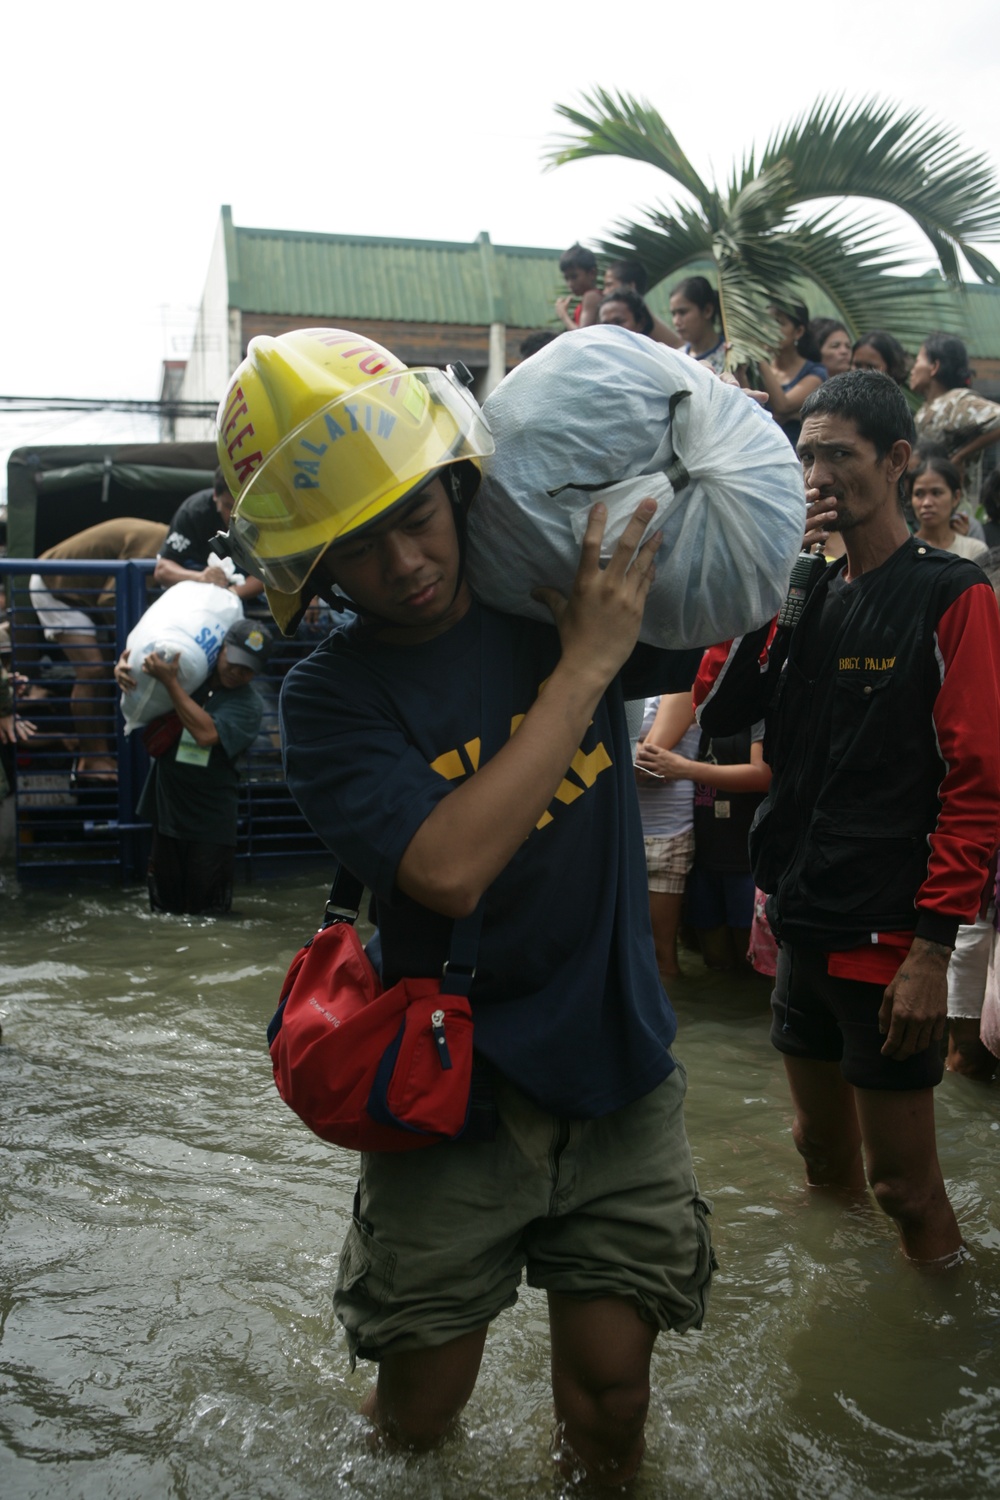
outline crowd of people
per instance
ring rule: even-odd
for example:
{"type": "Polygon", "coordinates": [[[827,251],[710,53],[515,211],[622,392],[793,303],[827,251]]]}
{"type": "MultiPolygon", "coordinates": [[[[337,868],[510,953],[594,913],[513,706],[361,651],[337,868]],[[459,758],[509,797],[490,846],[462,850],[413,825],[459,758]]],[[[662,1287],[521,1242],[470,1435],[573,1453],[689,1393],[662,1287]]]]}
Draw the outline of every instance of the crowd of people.
{"type": "MultiPolygon", "coordinates": [[[[643,500],[601,563],[606,507],[592,505],[572,590],[535,589],[556,627],[485,609],[463,571],[465,520],[493,442],[481,419],[447,379],[391,450],[366,433],[396,433],[405,381],[371,382],[363,369],[390,356],[357,338],[331,357],[308,332],[255,341],[233,381],[257,428],[266,501],[242,525],[276,620],[292,624],[314,593],[352,617],[288,677],[281,705],[288,785],[314,829],[372,895],[383,982],[441,974],[455,921],[481,921],[470,979],[478,1061],[466,1144],[365,1153],[333,1300],[352,1355],[379,1365],[363,1411],[386,1437],[421,1448],[445,1435],[474,1388],[489,1322],[514,1299],[522,1274],[548,1294],[558,1449],[571,1470],[621,1484],[639,1465],[655,1334],[701,1323],[713,1265],[704,1204],[691,1172],[681,1113],[683,1073],[671,1050],[677,1024],[660,979],[678,972],[677,932],[690,926],[709,964],[752,964],[772,974],[772,1041],[784,1061],[794,1114],[793,1136],[811,1186],[854,1200],[871,1187],[913,1264],[940,1272],[962,1264],[964,1247],[938,1162],[932,1110],[953,986],[958,1018],[968,1018],[971,964],[997,945],[986,902],[1000,842],[1000,610],[986,572],[949,541],[962,478],[951,460],[918,451],[911,407],[889,371],[849,368],[831,377],[816,357],[841,329],[811,331],[804,307],[775,308],[775,353],[761,380],[796,434],[805,485],[804,570],[775,622],[700,654],[636,646],[661,534],[648,535],[655,502],[643,500]],[[325,443],[330,415],[362,391],[372,416],[351,428],[351,447],[325,443]],[[485,727],[494,694],[516,731],[495,749],[485,727]],[[317,455],[306,502],[295,479],[298,452],[317,455]],[[646,720],[633,751],[627,704],[642,697],[646,720]],[[285,417],[290,382],[300,394],[294,426],[285,417]]],[[[655,338],[631,268],[616,266],[608,298],[597,298],[593,269],[574,251],[565,324],[605,316],[633,335],[655,338]]],[[[690,357],[710,356],[719,343],[705,289],[685,283],[673,305],[690,357]]],[[[858,347],[891,362],[892,344],[873,332],[858,347]]],[[[970,1051],[959,1027],[949,1057],[959,1072],[970,1051]]]]}
{"type": "MultiPolygon", "coordinates": [[[[746,834],[770,786],[771,771],[764,759],[764,721],[742,725],[738,736],[714,736],[696,727],[690,694],[648,700],[635,762],[649,873],[651,919],[660,972],[666,979],[679,973],[678,938],[686,939],[710,967],[752,970],[774,980],[778,951],[765,914],[765,897],[753,880],[746,834]]],[[[1000,580],[990,549],[1000,544],[1000,469],[991,466],[984,480],[981,459],[1000,439],[1000,405],[970,390],[972,374],[963,341],[940,331],[928,335],[912,360],[890,331],[874,329],[855,339],[840,320],[810,316],[803,304],[790,299],[771,308],[776,330],[771,361],[761,361],[753,376],[766,393],[767,406],[793,445],[799,445],[805,403],[831,378],[852,371],[880,373],[915,396],[914,440],[901,488],[908,528],[918,543],[982,564],[991,582],[1000,580]]],[[[577,244],[559,262],[571,294],[556,305],[566,328],[608,322],[663,342],[723,373],[726,353],[717,294],[705,276],[686,277],[670,291],[672,331],[654,318],[643,299],[647,279],[638,261],[611,260],[603,271],[603,296],[597,290],[600,273],[596,256],[577,244]]],[[[991,919],[985,914],[960,932],[949,981],[949,1068],[978,1078],[991,1077],[997,1062],[980,1041],[980,1017],[987,988],[991,919]]],[[[823,535],[822,552],[829,563],[845,556],[845,533],[837,528],[823,535]]],[[[709,650],[703,668],[709,674],[718,667],[718,652],[709,650]]]]}
{"type": "MultiPolygon", "coordinates": [[[[897,340],[880,329],[853,340],[842,324],[776,301],[772,357],[735,377],[768,407],[801,459],[806,500],[801,579],[776,621],[698,653],[637,645],[661,534],[648,535],[656,505],[643,499],[613,545],[603,546],[608,513],[599,499],[588,514],[575,581],[566,598],[537,581],[552,624],[486,610],[465,577],[465,525],[494,439],[453,375],[434,372],[434,401],[419,402],[405,380],[372,380],[393,356],[359,336],[333,346],[306,330],[255,340],[231,383],[267,483],[255,525],[241,511],[252,476],[234,467],[223,430],[215,487],[181,507],[158,552],[157,579],[240,587],[289,634],[314,599],[343,614],[341,626],[287,675],[280,709],[287,784],[311,826],[371,894],[381,983],[442,975],[455,923],[476,916],[479,948],[469,973],[477,1049],[466,1136],[411,1151],[365,1153],[334,1295],[351,1356],[379,1364],[362,1410],[389,1439],[424,1448],[448,1432],[474,1388],[490,1321],[515,1300],[522,1274],[548,1295],[557,1442],[567,1470],[620,1485],[639,1467],[656,1334],[701,1326],[714,1265],[707,1209],[695,1179],[683,1121],[684,1069],[672,1052],[677,1022],[661,980],[677,977],[685,931],[710,965],[770,976],[773,1044],[783,1059],[808,1184],[852,1200],[871,1188],[914,1265],[941,1272],[963,1262],[962,1237],[937,1158],[932,1095],[945,1070],[989,1078],[1000,1050],[995,883],[1000,830],[1000,617],[996,595],[1000,494],[991,476],[980,497],[980,459],[1000,437],[1000,407],[974,394],[962,341],[931,333],[909,367],[897,340]],[[203,538],[234,516],[230,530],[253,581],[220,579],[203,538]],[[487,703],[495,692],[509,737],[489,752],[487,703]],[[645,707],[638,745],[631,744],[627,704],[645,707]],[[336,421],[364,393],[366,421],[336,421]],[[924,400],[915,422],[902,385],[924,400]],[[567,766],[587,768],[567,793],[567,766]]],[[[231,629],[204,688],[185,694],[172,664],[154,653],[140,668],[167,687],[175,720],[138,806],[155,828],[150,894],[157,910],[226,909],[238,760],[260,721],[250,681],[269,651],[269,632],[247,618],[231,629]]],[[[670,292],[671,329],[649,312],[643,267],[625,259],[600,270],[592,253],[574,245],[560,261],[569,292],[556,306],[564,330],[611,323],[728,376],[718,297],[706,277],[687,277],[670,292]]],[[[119,687],[135,686],[137,665],[123,656],[113,670],[119,687]]]]}
{"type": "MultiPolygon", "coordinates": [[[[921,399],[914,419],[924,458],[936,452],[959,466],[966,502],[974,508],[980,503],[983,452],[1000,440],[1000,406],[969,389],[972,376],[966,348],[961,338],[937,331],[928,335],[911,361],[891,331],[874,329],[855,339],[840,320],[809,316],[808,308],[792,297],[770,307],[776,330],[770,360],[760,360],[753,376],[766,393],[768,409],[795,447],[798,440],[802,404],[826,379],[851,369],[882,372],[921,399]]],[[[649,285],[645,268],[635,259],[610,259],[602,271],[595,253],[576,243],[561,256],[559,266],[569,291],[556,301],[556,316],[565,331],[602,322],[624,327],[695,358],[720,375],[726,370],[726,349],[718,292],[704,275],[686,276],[670,291],[671,328],[654,315],[643,297],[649,285]]],[[[525,358],[554,337],[552,330],[541,330],[527,339],[520,353],[525,358]]],[[[749,372],[744,367],[736,372],[740,385],[749,385],[749,372]]]]}

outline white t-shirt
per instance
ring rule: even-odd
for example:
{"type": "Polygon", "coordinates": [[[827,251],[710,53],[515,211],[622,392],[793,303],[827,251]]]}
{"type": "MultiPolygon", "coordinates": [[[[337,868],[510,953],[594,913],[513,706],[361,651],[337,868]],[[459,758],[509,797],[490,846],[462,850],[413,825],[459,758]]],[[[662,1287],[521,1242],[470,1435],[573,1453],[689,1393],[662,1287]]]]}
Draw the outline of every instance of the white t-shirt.
{"type": "MultiPolygon", "coordinates": [[[[644,837],[674,837],[693,828],[694,782],[686,780],[666,781],[661,785],[638,787],[638,799],[644,837]]],[[[696,759],[700,738],[700,729],[694,724],[684,735],[675,748],[677,753],[688,759],[696,759]]],[[[650,731],[660,703],[660,696],[646,699],[642,731],[643,737],[650,731]]]]}
{"type": "Polygon", "coordinates": [[[941,550],[948,550],[961,557],[972,560],[978,560],[989,550],[985,542],[978,540],[971,536],[966,536],[959,533],[954,533],[949,547],[941,550]]]}

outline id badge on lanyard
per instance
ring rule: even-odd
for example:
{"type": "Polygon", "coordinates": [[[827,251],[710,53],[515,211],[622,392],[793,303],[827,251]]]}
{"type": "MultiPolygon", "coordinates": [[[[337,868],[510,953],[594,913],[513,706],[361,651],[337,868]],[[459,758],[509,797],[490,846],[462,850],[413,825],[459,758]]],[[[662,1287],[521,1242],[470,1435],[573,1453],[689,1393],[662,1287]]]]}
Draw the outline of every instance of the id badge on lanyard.
{"type": "Polygon", "coordinates": [[[211,751],[211,746],[199,746],[194,739],[189,730],[185,728],[182,733],[178,742],[175,759],[177,763],[205,768],[209,762],[211,751]]]}

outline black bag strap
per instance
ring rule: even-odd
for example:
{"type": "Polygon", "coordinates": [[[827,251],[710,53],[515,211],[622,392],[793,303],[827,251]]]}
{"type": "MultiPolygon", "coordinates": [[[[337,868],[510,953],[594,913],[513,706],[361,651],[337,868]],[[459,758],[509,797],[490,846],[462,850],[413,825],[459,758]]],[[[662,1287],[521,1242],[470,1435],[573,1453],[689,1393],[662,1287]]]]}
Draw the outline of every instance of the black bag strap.
{"type": "Polygon", "coordinates": [[[671,426],[671,458],[665,469],[666,475],[676,495],[689,484],[690,476],[686,467],[676,453],[676,447],[673,436],[673,426],[676,409],[682,401],[690,398],[691,392],[687,390],[680,390],[671,394],[669,401],[669,418],[671,426]]]}
{"type": "MultiPolygon", "coordinates": [[[[511,667],[511,654],[506,644],[499,616],[481,606],[481,722],[480,767],[501,748],[509,736],[513,705],[511,667]]],[[[473,913],[454,922],[448,956],[444,966],[443,993],[468,995],[474,977],[485,902],[485,892],[473,913]]],[[[340,921],[353,924],[358,918],[364,884],[342,865],[338,864],[323,918],[322,929],[340,921]]]]}

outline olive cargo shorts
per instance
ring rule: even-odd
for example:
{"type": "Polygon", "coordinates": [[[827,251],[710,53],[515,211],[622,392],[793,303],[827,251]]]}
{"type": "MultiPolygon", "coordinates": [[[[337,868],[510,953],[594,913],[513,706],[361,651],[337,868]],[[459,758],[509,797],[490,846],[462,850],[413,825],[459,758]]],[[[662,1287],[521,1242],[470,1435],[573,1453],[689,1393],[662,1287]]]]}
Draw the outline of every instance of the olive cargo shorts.
{"type": "Polygon", "coordinates": [[[483,1326],[516,1301],[524,1267],[529,1285],[586,1299],[619,1296],[634,1302],[641,1316],[658,1329],[682,1330],[702,1325],[714,1262],[707,1219],[709,1207],[699,1195],[683,1121],[686,1076],[680,1064],[653,1092],[616,1112],[595,1120],[567,1121],[546,1114],[502,1079],[495,1086],[500,1124],[494,1141],[443,1144],[412,1152],[363,1155],[353,1218],[342,1250],[334,1298],[335,1312],[346,1329],[352,1369],[358,1357],[378,1360],[383,1352],[437,1346],[483,1326]]]}

